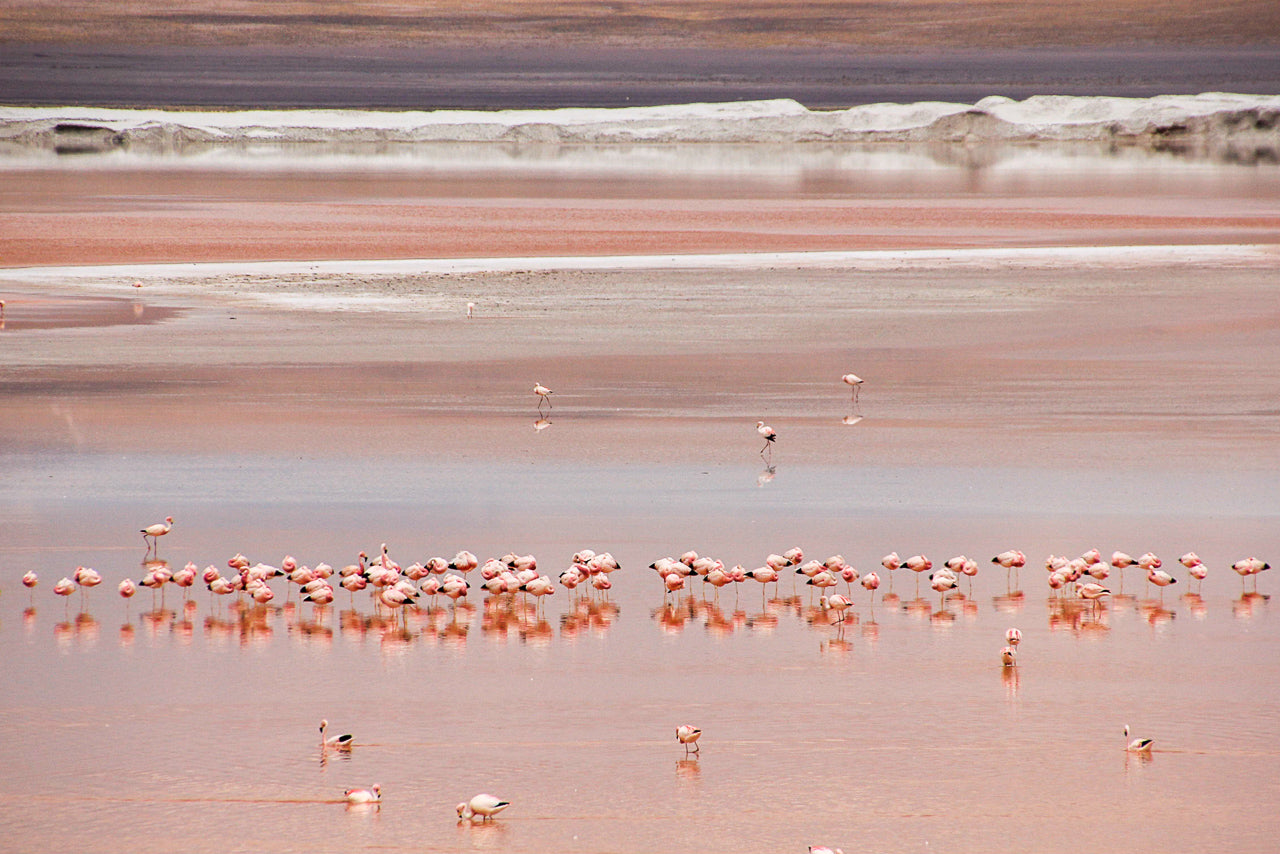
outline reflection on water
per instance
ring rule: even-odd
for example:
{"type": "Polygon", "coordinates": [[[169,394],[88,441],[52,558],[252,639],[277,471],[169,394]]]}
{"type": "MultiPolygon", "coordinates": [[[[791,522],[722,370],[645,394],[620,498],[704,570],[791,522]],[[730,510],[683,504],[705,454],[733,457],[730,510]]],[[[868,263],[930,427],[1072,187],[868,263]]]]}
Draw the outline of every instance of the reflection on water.
{"type": "MultiPolygon", "coordinates": [[[[330,650],[338,639],[356,643],[374,641],[388,648],[419,643],[461,650],[474,629],[489,643],[544,647],[557,641],[571,642],[586,634],[602,636],[614,626],[622,611],[617,603],[588,587],[585,593],[569,591],[562,611],[549,616],[544,598],[534,600],[520,593],[488,595],[478,605],[464,599],[448,604],[424,604],[390,613],[376,606],[363,611],[352,596],[351,607],[339,609],[329,605],[288,601],[281,605],[259,604],[244,596],[225,603],[218,597],[206,605],[185,596],[179,609],[164,606],[165,590],[153,591],[154,606],[128,619],[129,601],[117,637],[121,647],[132,646],[141,634],[150,641],[169,640],[178,645],[191,645],[199,638],[214,646],[267,647],[280,635],[305,648],[330,650]]],[[[757,608],[742,607],[735,583],[731,604],[721,604],[721,590],[699,593],[687,590],[666,596],[647,613],[663,634],[679,634],[694,624],[712,637],[727,638],[744,629],[755,634],[776,632],[785,620],[827,636],[821,647],[825,653],[852,649],[845,633],[851,630],[872,643],[881,638],[883,624],[875,619],[875,599],[853,603],[842,618],[815,601],[813,591],[769,597],[767,584],[757,608]]],[[[1109,599],[1088,601],[1055,590],[1043,600],[1048,632],[1103,639],[1112,631],[1115,616],[1134,615],[1158,636],[1170,632],[1180,608],[1200,623],[1212,618],[1210,603],[1199,593],[1185,593],[1175,601],[1116,594],[1109,599]]],[[[887,593],[879,603],[881,611],[945,630],[981,622],[984,614],[977,598],[954,589],[935,600],[923,595],[905,601],[895,593],[887,593]]],[[[53,623],[53,636],[63,650],[92,647],[100,640],[101,626],[86,598],[81,609],[53,623]]],[[[1231,602],[1230,613],[1237,620],[1252,620],[1266,610],[1270,596],[1247,590],[1231,602]]],[[[1028,606],[1023,591],[1011,591],[991,597],[992,615],[1017,615],[1028,606]]],[[[39,609],[32,604],[21,611],[23,629],[29,636],[39,625],[39,609]]]]}

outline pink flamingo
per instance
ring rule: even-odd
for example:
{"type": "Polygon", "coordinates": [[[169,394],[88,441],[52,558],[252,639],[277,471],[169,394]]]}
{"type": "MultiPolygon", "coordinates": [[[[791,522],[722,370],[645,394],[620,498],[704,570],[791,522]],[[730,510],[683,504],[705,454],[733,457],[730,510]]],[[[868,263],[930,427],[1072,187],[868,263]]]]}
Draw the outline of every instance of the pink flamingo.
{"type": "Polygon", "coordinates": [[[166,535],[171,531],[174,522],[173,517],[167,516],[163,523],[157,523],[140,530],[145,540],[151,538],[151,544],[148,548],[148,553],[154,549],[158,555],[158,537],[166,535]]]}
{"type": "Polygon", "coordinates": [[[902,562],[901,566],[906,568],[916,573],[916,595],[919,596],[919,580],[920,574],[926,572],[931,569],[933,565],[931,561],[923,555],[914,555],[902,562]]]}
{"type": "Polygon", "coordinates": [[[841,376],[842,382],[851,387],[851,401],[856,402],[863,379],[852,373],[841,376]]]}
{"type": "Polygon", "coordinates": [[[1102,597],[1111,595],[1111,591],[1099,584],[1091,582],[1084,584],[1076,583],[1076,591],[1079,596],[1093,602],[1096,611],[1102,597]]]}
{"type": "Polygon", "coordinates": [[[502,800],[490,794],[482,793],[476,795],[467,802],[459,803],[455,808],[460,820],[472,821],[476,815],[481,816],[482,822],[491,820],[499,813],[510,806],[510,802],[502,800]]]}
{"type": "Polygon", "coordinates": [[[702,733],[700,729],[692,725],[686,724],[678,727],[676,731],[677,741],[685,746],[686,756],[690,751],[690,745],[693,745],[692,750],[696,753],[700,752],[700,748],[697,743],[702,733]]]}
{"type": "Polygon", "coordinates": [[[1163,597],[1163,588],[1176,582],[1176,578],[1164,571],[1153,566],[1148,568],[1147,573],[1147,580],[1151,583],[1156,584],[1161,590],[1161,597],[1163,597]]]}
{"type": "Polygon", "coordinates": [[[875,592],[878,588],[880,584],[880,579],[877,573],[871,572],[861,578],[860,583],[864,588],[870,592],[871,596],[871,604],[874,605],[874,600],[875,592]]]}
{"type": "Polygon", "coordinates": [[[369,789],[348,789],[344,791],[344,796],[348,804],[364,804],[379,803],[381,799],[381,790],[379,784],[375,784],[369,789]]]}
{"type": "Polygon", "coordinates": [[[765,444],[761,449],[760,453],[763,457],[768,450],[771,456],[771,448],[776,439],[777,435],[775,430],[771,426],[767,425],[762,421],[758,421],[756,427],[757,433],[765,440],[765,444]]]}

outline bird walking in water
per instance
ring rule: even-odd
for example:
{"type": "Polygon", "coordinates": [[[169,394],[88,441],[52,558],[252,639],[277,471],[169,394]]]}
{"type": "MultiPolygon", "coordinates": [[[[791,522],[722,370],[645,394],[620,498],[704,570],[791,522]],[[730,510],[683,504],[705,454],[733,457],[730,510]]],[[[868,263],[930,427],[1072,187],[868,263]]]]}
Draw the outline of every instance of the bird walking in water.
{"type": "Polygon", "coordinates": [[[691,744],[693,752],[698,753],[701,751],[697,743],[702,733],[700,729],[691,725],[686,724],[678,727],[676,731],[677,741],[685,746],[686,756],[690,751],[691,744]]]}
{"type": "Polygon", "coordinates": [[[777,437],[776,431],[770,426],[761,421],[757,421],[756,432],[766,441],[760,452],[761,456],[765,456],[767,450],[771,459],[771,449],[777,437]]]}
{"type": "Polygon", "coordinates": [[[544,403],[547,405],[548,411],[553,407],[550,401],[550,395],[555,394],[552,390],[544,386],[539,383],[535,383],[533,391],[539,398],[538,408],[540,412],[544,403]]]}
{"type": "Polygon", "coordinates": [[[476,795],[467,802],[459,803],[455,808],[460,820],[473,821],[475,816],[480,816],[482,821],[488,821],[510,805],[510,802],[501,800],[490,794],[482,793],[476,795]]]}
{"type": "Polygon", "coordinates": [[[145,542],[149,537],[151,542],[148,548],[148,553],[155,552],[158,556],[158,537],[163,536],[170,532],[174,522],[173,517],[170,516],[165,518],[164,522],[151,525],[141,530],[145,542]]]}

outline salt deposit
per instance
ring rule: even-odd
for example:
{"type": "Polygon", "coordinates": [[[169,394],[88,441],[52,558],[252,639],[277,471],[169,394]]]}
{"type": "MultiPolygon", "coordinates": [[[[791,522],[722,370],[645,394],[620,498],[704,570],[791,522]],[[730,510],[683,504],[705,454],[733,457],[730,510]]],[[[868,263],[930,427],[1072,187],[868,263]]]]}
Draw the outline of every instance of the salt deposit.
{"type": "Polygon", "coordinates": [[[791,99],[650,107],[491,111],[398,111],[309,110],[177,111],[74,107],[52,108],[0,107],[0,141],[11,147],[77,151],[124,149],[169,151],[208,146],[313,143],[350,145],[437,142],[519,142],[560,144],[715,143],[1062,141],[1109,141],[1127,144],[1199,147],[1239,144],[1272,148],[1280,144],[1280,96],[1211,93],[1145,98],[1038,96],[1019,101],[993,95],[971,105],[939,102],[862,105],[843,110],[814,111],[791,99]]]}

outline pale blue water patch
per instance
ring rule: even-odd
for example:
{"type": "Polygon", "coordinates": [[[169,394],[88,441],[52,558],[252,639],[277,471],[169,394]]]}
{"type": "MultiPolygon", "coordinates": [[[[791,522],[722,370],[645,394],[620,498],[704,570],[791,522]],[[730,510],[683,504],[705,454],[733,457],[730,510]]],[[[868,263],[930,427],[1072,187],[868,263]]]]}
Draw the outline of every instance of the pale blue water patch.
{"type": "Polygon", "coordinates": [[[1142,469],[1115,471],[1070,471],[992,467],[776,466],[616,465],[586,465],[540,460],[458,465],[402,458],[284,457],[272,455],[93,455],[58,452],[4,455],[0,501],[14,507],[56,504],[126,503],[176,506],[220,504],[284,507],[425,507],[444,515],[507,510],[553,516],[586,511],[593,514],[674,515],[692,512],[731,515],[767,509],[770,513],[837,515],[841,514],[924,513],[946,515],[1184,515],[1219,517],[1274,517],[1280,513],[1280,489],[1268,472],[1183,472],[1142,469]]]}

